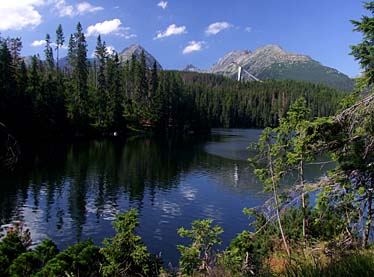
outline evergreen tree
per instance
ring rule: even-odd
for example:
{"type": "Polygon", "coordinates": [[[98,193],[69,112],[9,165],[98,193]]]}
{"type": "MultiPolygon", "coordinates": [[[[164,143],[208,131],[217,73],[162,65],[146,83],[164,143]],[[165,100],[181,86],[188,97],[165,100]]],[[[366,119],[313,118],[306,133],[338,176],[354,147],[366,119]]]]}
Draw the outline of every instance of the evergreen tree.
{"type": "Polygon", "coordinates": [[[106,109],[108,97],[107,88],[106,75],[105,75],[107,59],[107,52],[105,44],[106,43],[101,41],[101,36],[99,35],[97,39],[97,44],[95,52],[95,57],[97,58],[98,64],[97,88],[96,107],[96,115],[95,126],[101,128],[107,127],[106,116],[106,109]]]}
{"type": "Polygon", "coordinates": [[[3,41],[0,46],[0,117],[4,124],[11,125],[8,127],[16,127],[15,123],[17,115],[16,114],[16,100],[15,98],[16,90],[15,67],[14,67],[11,54],[6,41],[3,41]]]}
{"type": "Polygon", "coordinates": [[[57,72],[59,69],[59,52],[61,47],[63,47],[65,40],[65,39],[62,26],[59,24],[57,29],[56,32],[56,47],[55,47],[57,59],[56,64],[57,72]]]}
{"type": "Polygon", "coordinates": [[[365,76],[369,85],[374,83],[374,33],[373,29],[374,23],[374,1],[371,1],[364,4],[365,9],[368,10],[371,16],[366,15],[362,17],[361,21],[353,20],[351,21],[354,26],[354,31],[361,32],[363,35],[363,40],[358,44],[354,46],[351,46],[352,51],[351,54],[360,62],[361,68],[364,68],[365,76]]]}
{"type": "Polygon", "coordinates": [[[121,69],[118,54],[114,53],[115,54],[108,57],[107,70],[107,75],[108,99],[106,111],[108,121],[110,122],[110,127],[115,129],[116,131],[120,130],[124,128],[123,111],[124,98],[122,93],[121,80],[121,69]]]}
{"type": "Polygon", "coordinates": [[[154,97],[156,94],[158,86],[159,81],[158,78],[158,70],[156,61],[154,61],[151,73],[151,76],[149,88],[149,98],[154,97]]]}
{"type": "Polygon", "coordinates": [[[48,74],[50,74],[52,73],[54,69],[54,65],[53,50],[51,46],[51,39],[49,34],[46,34],[46,40],[45,38],[46,43],[44,52],[45,54],[45,59],[47,66],[47,70],[48,74]]]}
{"type": "Polygon", "coordinates": [[[20,51],[21,53],[22,47],[22,43],[21,38],[17,37],[19,38],[12,38],[8,39],[8,46],[11,54],[12,60],[13,65],[16,66],[20,64],[21,58],[20,51]]]}
{"type": "Polygon", "coordinates": [[[69,39],[68,50],[69,65],[74,68],[76,65],[76,41],[73,34],[71,34],[69,39]]]}
{"type": "Polygon", "coordinates": [[[72,77],[72,90],[69,94],[68,103],[67,105],[70,119],[72,119],[79,129],[87,128],[88,106],[88,76],[87,53],[87,45],[85,37],[80,23],[77,24],[76,32],[71,37],[69,43],[69,56],[70,64],[73,68],[72,77]]]}

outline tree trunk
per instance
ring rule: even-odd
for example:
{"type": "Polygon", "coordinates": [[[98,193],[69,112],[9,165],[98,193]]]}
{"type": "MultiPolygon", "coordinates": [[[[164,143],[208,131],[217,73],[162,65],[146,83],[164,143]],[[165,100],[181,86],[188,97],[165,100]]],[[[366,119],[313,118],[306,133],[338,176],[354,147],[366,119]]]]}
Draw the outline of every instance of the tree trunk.
{"type": "Polygon", "coordinates": [[[0,169],[11,170],[13,169],[18,161],[18,159],[20,155],[20,149],[17,141],[9,132],[5,125],[0,122],[0,169]]]}
{"type": "Polygon", "coordinates": [[[300,183],[302,191],[301,198],[302,204],[303,220],[303,224],[302,228],[303,234],[304,245],[306,248],[307,240],[307,224],[308,226],[306,211],[306,202],[304,190],[304,166],[303,157],[302,155],[301,160],[299,166],[300,179],[300,183]]]}
{"type": "Polygon", "coordinates": [[[270,172],[272,181],[272,187],[275,205],[276,205],[276,211],[277,219],[282,238],[287,254],[289,258],[291,257],[290,250],[287,242],[285,236],[280,216],[279,205],[276,188],[276,184],[274,172],[274,166],[272,160],[272,158],[270,152],[270,147],[268,144],[268,150],[269,168],[270,172]]]}
{"type": "Polygon", "coordinates": [[[367,218],[364,231],[363,240],[363,248],[365,248],[368,246],[368,242],[369,238],[373,215],[373,210],[372,206],[373,194],[371,190],[369,190],[368,193],[368,205],[367,218]]]}

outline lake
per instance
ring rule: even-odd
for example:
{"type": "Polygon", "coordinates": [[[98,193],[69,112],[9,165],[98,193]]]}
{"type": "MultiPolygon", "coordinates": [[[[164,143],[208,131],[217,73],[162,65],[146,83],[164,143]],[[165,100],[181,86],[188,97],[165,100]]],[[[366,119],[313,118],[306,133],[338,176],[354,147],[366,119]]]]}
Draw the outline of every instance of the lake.
{"type": "MultiPolygon", "coordinates": [[[[171,262],[175,266],[179,257],[176,245],[187,242],[177,236],[177,229],[182,226],[189,228],[193,220],[209,218],[224,228],[222,249],[235,235],[245,229],[250,229],[248,217],[242,213],[243,208],[261,205],[270,196],[262,192],[262,186],[252,172],[247,159],[253,154],[247,148],[249,144],[257,140],[262,130],[246,129],[214,129],[211,135],[205,138],[191,138],[182,142],[157,141],[150,139],[128,139],[124,141],[118,138],[68,144],[49,144],[34,148],[20,168],[12,174],[0,177],[0,207],[1,225],[16,219],[24,221],[30,229],[33,241],[39,241],[45,238],[52,238],[61,250],[76,242],[90,237],[99,246],[105,237],[112,237],[114,233],[111,223],[117,213],[133,208],[139,210],[140,220],[139,233],[151,252],[155,254],[160,253],[165,263],[171,262]]],[[[324,171],[317,165],[307,167],[306,174],[310,180],[320,175],[324,171]]]]}

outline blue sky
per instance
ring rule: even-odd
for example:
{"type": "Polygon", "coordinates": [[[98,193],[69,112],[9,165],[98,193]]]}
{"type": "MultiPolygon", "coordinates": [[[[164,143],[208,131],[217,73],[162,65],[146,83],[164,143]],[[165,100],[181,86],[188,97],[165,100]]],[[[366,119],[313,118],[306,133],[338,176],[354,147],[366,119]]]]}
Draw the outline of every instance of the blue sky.
{"type": "Polygon", "coordinates": [[[361,1],[356,0],[208,0],[66,0],[0,0],[0,31],[2,36],[22,37],[24,47],[22,55],[43,54],[43,41],[47,32],[54,38],[57,25],[62,23],[67,43],[69,35],[74,32],[77,21],[81,22],[86,33],[89,46],[89,57],[93,53],[96,42],[96,37],[100,33],[107,44],[119,52],[133,43],[139,43],[158,59],[165,69],[180,69],[190,63],[204,69],[209,67],[229,51],[247,49],[251,50],[267,44],[277,44],[288,51],[309,55],[323,64],[337,69],[350,76],[356,76],[360,71],[359,65],[349,54],[350,50],[349,45],[358,43],[361,38],[360,34],[352,32],[353,28],[349,19],[359,19],[365,12],[361,1]]]}

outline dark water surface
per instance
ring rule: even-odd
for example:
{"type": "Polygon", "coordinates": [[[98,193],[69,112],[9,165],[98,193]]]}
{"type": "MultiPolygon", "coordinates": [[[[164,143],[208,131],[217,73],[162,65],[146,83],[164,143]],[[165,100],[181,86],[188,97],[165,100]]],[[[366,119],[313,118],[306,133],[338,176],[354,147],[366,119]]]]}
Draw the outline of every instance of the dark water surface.
{"type": "MultiPolygon", "coordinates": [[[[241,213],[243,208],[258,206],[269,197],[261,192],[263,188],[254,175],[247,161],[251,154],[247,149],[249,143],[258,140],[261,130],[215,129],[211,136],[205,139],[192,139],[183,143],[159,142],[150,139],[114,140],[104,140],[81,143],[45,145],[40,150],[36,149],[28,162],[10,176],[0,176],[0,219],[2,224],[7,223],[13,219],[23,220],[29,227],[34,241],[39,241],[47,237],[52,239],[63,249],[80,240],[91,238],[99,246],[103,239],[115,235],[111,223],[116,213],[132,208],[138,209],[140,216],[140,226],[139,233],[152,253],[161,253],[165,262],[171,261],[175,265],[179,255],[176,245],[184,242],[177,236],[177,229],[182,226],[189,228],[193,220],[210,218],[225,229],[222,237],[225,245],[238,233],[245,229],[249,229],[249,219],[241,213]]],[[[308,168],[307,175],[311,178],[319,176],[321,171],[317,165],[308,168]]]]}

